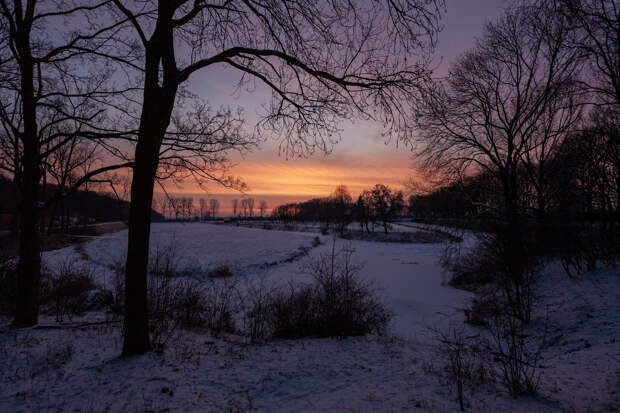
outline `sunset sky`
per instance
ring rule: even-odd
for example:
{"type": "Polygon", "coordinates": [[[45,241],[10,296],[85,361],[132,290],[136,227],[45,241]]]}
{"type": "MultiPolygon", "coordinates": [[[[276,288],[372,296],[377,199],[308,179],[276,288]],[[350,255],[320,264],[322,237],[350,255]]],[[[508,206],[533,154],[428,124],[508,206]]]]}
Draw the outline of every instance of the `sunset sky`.
{"type": "MultiPolygon", "coordinates": [[[[354,195],[377,183],[383,183],[403,190],[403,183],[414,174],[410,151],[405,147],[394,142],[386,142],[380,137],[381,127],[368,121],[342,124],[342,139],[330,155],[317,154],[305,159],[286,159],[278,154],[278,143],[272,140],[266,142],[258,149],[242,158],[238,156],[233,157],[235,166],[230,173],[245,180],[250,189],[245,196],[267,200],[270,209],[280,203],[308,199],[312,197],[328,195],[336,185],[346,184],[354,195]]],[[[440,36],[435,55],[438,75],[445,74],[450,62],[473,45],[475,37],[481,34],[484,22],[497,16],[506,2],[502,0],[448,0],[448,10],[442,21],[444,28],[440,36]]],[[[239,78],[239,73],[222,68],[199,72],[191,78],[188,89],[216,107],[221,105],[244,108],[249,127],[253,127],[260,105],[268,101],[270,91],[260,88],[252,92],[237,91],[235,86],[239,78]]],[[[230,212],[230,199],[242,197],[241,194],[213,185],[207,188],[208,194],[187,181],[182,187],[169,187],[170,192],[181,194],[190,194],[196,198],[211,196],[221,199],[221,213],[230,212]]]]}

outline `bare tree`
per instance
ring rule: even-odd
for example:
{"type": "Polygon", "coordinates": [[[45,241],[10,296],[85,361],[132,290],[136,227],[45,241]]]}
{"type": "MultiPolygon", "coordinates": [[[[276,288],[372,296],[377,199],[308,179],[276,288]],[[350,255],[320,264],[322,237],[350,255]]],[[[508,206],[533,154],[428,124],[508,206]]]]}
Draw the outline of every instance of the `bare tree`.
{"type": "Polygon", "coordinates": [[[255,200],[252,198],[248,198],[246,199],[245,199],[247,207],[248,213],[248,215],[251,219],[253,216],[254,210],[254,206],[255,200]]]}
{"type": "Polygon", "coordinates": [[[437,168],[453,171],[458,177],[473,173],[487,173],[499,182],[503,205],[498,205],[506,222],[507,264],[510,277],[517,287],[522,284],[524,269],[524,248],[520,215],[524,161],[543,161],[540,152],[550,143],[557,147],[555,130],[561,131],[573,122],[576,111],[570,110],[566,118],[559,110],[570,97],[582,64],[581,53],[566,46],[576,35],[563,20],[556,18],[554,6],[549,2],[531,2],[523,1],[510,8],[496,21],[486,25],[483,38],[453,66],[447,81],[436,84],[426,97],[427,107],[421,123],[423,148],[419,153],[430,169],[437,168]]]}
{"type": "Polygon", "coordinates": [[[370,207],[369,200],[370,196],[368,191],[364,191],[363,193],[359,195],[357,201],[355,205],[356,219],[358,220],[360,227],[361,232],[366,228],[366,232],[370,232],[369,225],[370,215],[370,207]]]}
{"type": "MultiPolygon", "coordinates": [[[[126,3],[119,0],[113,0],[120,13],[129,19],[144,54],[144,76],[142,104],[136,144],[128,245],[124,355],[142,353],[149,348],[148,319],[146,311],[146,276],[150,222],[147,215],[160,158],[160,150],[169,129],[179,88],[196,71],[219,65],[240,72],[242,86],[250,81],[263,84],[272,90],[272,101],[258,123],[257,133],[272,132],[283,140],[281,148],[287,155],[316,150],[328,151],[337,136],[339,121],[353,116],[378,120],[387,126],[387,132],[405,138],[411,132],[408,105],[415,103],[420,81],[427,75],[425,53],[434,45],[442,0],[398,0],[357,3],[346,0],[336,0],[325,3],[231,0],[214,3],[202,1],[156,1],[126,3]]],[[[220,136],[228,136],[232,131],[224,128],[220,136]]]]}
{"type": "Polygon", "coordinates": [[[183,215],[183,202],[182,198],[176,197],[169,197],[168,201],[169,199],[170,208],[173,212],[175,221],[178,221],[183,215]]]}
{"type": "Polygon", "coordinates": [[[164,218],[165,219],[167,215],[167,207],[168,203],[166,199],[164,197],[158,196],[160,197],[154,197],[153,200],[153,204],[152,206],[153,210],[159,212],[164,218]]]}
{"type": "MultiPolygon", "coordinates": [[[[129,197],[131,181],[130,176],[123,174],[111,173],[113,174],[104,174],[101,179],[97,180],[102,184],[107,184],[107,186],[111,192],[111,196],[116,199],[119,210],[119,220],[123,220],[126,219],[123,206],[124,201],[129,201],[129,197]]],[[[173,213],[173,209],[170,207],[170,203],[168,197],[163,197],[160,201],[162,214],[166,217],[173,213]]]]}
{"type": "Polygon", "coordinates": [[[335,217],[337,228],[341,236],[343,236],[351,220],[351,208],[352,198],[346,185],[338,185],[331,195],[331,199],[335,207],[335,217]]]}
{"type": "MultiPolygon", "coordinates": [[[[51,153],[44,162],[45,173],[43,176],[43,198],[46,198],[48,188],[46,183],[51,183],[56,186],[55,191],[60,191],[65,193],[71,189],[80,177],[88,173],[88,165],[96,160],[98,147],[80,139],[74,139],[51,153]]],[[[52,228],[56,210],[60,208],[60,228],[64,233],[68,232],[70,223],[70,212],[68,199],[63,199],[52,206],[48,231],[52,228]]]]}
{"type": "Polygon", "coordinates": [[[368,192],[368,200],[375,219],[381,221],[385,233],[387,234],[390,227],[389,221],[392,216],[391,206],[392,202],[393,194],[391,190],[388,186],[382,184],[378,184],[368,192]]]}
{"type": "Polygon", "coordinates": [[[259,211],[261,218],[264,217],[268,208],[268,205],[266,200],[261,200],[259,203],[259,211]]]}
{"type": "Polygon", "coordinates": [[[111,166],[100,164],[73,180],[72,185],[56,192],[43,201],[39,196],[39,186],[47,171],[45,165],[46,159],[78,138],[98,139],[120,137],[119,133],[105,126],[107,105],[111,96],[120,91],[112,90],[108,82],[114,70],[113,63],[119,54],[125,54],[125,48],[110,49],[109,44],[124,21],[97,18],[109,2],[105,0],[84,3],[70,1],[0,0],[0,72],[0,122],[3,132],[0,136],[0,168],[12,176],[17,190],[19,259],[18,268],[17,303],[14,325],[29,326],[37,323],[38,318],[40,277],[40,242],[39,223],[43,210],[83,185],[95,175],[131,165],[130,161],[111,166]],[[54,36],[49,35],[48,27],[54,27],[54,36]],[[101,61],[104,57],[110,59],[108,64],[101,61]],[[90,24],[77,24],[86,21],[90,24]]]}
{"type": "Polygon", "coordinates": [[[240,215],[243,215],[244,218],[247,218],[248,214],[248,203],[246,198],[245,198],[241,200],[240,207],[240,215]]]}
{"type": "Polygon", "coordinates": [[[184,199],[183,197],[184,211],[184,216],[186,220],[191,220],[194,214],[194,202],[193,197],[185,197],[184,199]]]}
{"type": "Polygon", "coordinates": [[[238,199],[233,199],[232,202],[232,208],[233,216],[236,217],[238,213],[239,206],[239,202],[238,199]]]}
{"type": "Polygon", "coordinates": [[[608,103],[620,105],[620,46],[620,5],[617,0],[555,0],[559,7],[559,14],[563,14],[563,21],[577,33],[570,45],[586,53],[590,59],[590,75],[582,80],[587,89],[594,92],[598,95],[596,100],[600,103],[608,103]]]}
{"type": "Polygon", "coordinates": [[[215,198],[211,198],[210,200],[209,198],[209,205],[210,215],[212,219],[215,219],[216,216],[220,206],[220,202],[216,199],[215,198]]]}
{"type": "Polygon", "coordinates": [[[209,211],[208,200],[203,198],[200,198],[199,204],[200,218],[203,222],[208,217],[209,211]]]}
{"type": "MultiPolygon", "coordinates": [[[[584,129],[575,133],[565,142],[560,153],[555,161],[559,172],[561,190],[558,197],[564,202],[563,208],[564,215],[568,209],[578,210],[587,221],[589,226],[595,221],[605,217],[608,221],[616,221],[616,226],[620,221],[620,113],[611,106],[597,108],[591,112],[584,129]]],[[[579,217],[570,217],[571,222],[579,217]]],[[[620,226],[615,230],[620,231],[620,226]]]]}

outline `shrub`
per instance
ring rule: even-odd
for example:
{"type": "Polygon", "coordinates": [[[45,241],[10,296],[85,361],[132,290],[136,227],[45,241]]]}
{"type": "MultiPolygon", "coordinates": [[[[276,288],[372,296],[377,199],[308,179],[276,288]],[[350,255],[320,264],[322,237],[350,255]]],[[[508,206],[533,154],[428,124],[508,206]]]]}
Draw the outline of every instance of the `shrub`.
{"type": "Polygon", "coordinates": [[[125,283],[124,276],[125,278],[125,259],[119,259],[109,266],[113,273],[113,298],[111,306],[111,311],[115,313],[120,314],[124,311],[125,283]]]}
{"type": "Polygon", "coordinates": [[[515,271],[514,251],[503,231],[501,226],[489,228],[489,232],[477,234],[478,241],[476,247],[464,252],[453,245],[447,247],[441,260],[441,264],[451,275],[450,284],[456,287],[473,290],[478,290],[483,285],[489,285],[488,289],[493,289],[494,297],[502,311],[508,311],[526,323],[530,320],[533,301],[533,293],[531,286],[533,276],[539,265],[539,259],[529,250],[524,251],[518,262],[518,271],[515,271]]]}
{"type": "Polygon", "coordinates": [[[209,281],[205,287],[204,282],[188,279],[181,279],[169,277],[156,277],[150,276],[149,281],[148,301],[152,340],[154,347],[163,347],[178,327],[191,328],[205,327],[217,335],[223,333],[236,333],[236,327],[234,315],[239,309],[240,302],[236,285],[225,281],[209,281]]]}
{"type": "Polygon", "coordinates": [[[220,265],[214,269],[209,272],[208,277],[211,278],[222,278],[234,276],[232,271],[228,266],[224,265],[220,265]]]}
{"type": "Polygon", "coordinates": [[[449,284],[454,287],[465,289],[474,289],[480,286],[494,282],[502,271],[503,266],[491,239],[485,234],[478,234],[478,241],[477,248],[466,251],[461,251],[461,245],[455,242],[448,244],[444,250],[440,259],[440,263],[444,269],[450,273],[450,277],[449,284]]]}
{"type": "Polygon", "coordinates": [[[270,304],[276,287],[267,285],[265,279],[261,278],[257,281],[248,280],[246,284],[246,293],[242,300],[242,304],[244,308],[244,332],[253,340],[262,339],[270,335],[269,331],[269,314],[270,304]]]}
{"type": "Polygon", "coordinates": [[[493,358],[494,362],[498,365],[503,382],[510,394],[514,396],[533,395],[537,393],[540,376],[538,368],[542,350],[545,345],[546,328],[541,342],[537,344],[532,336],[526,334],[524,322],[510,313],[500,313],[488,323],[488,331],[491,337],[485,341],[486,350],[493,358]]]}
{"type": "Polygon", "coordinates": [[[206,309],[206,298],[200,284],[194,280],[177,278],[169,275],[149,275],[148,282],[147,299],[152,342],[154,346],[162,348],[178,327],[194,328],[205,325],[204,313],[206,309]]]}
{"type": "Polygon", "coordinates": [[[466,322],[469,324],[479,326],[486,326],[488,320],[498,315],[502,310],[502,300],[493,286],[489,288],[482,288],[478,291],[477,296],[472,299],[469,307],[464,310],[466,318],[466,322]]]}
{"type": "Polygon", "coordinates": [[[205,302],[206,298],[202,290],[196,281],[186,281],[181,283],[180,287],[181,289],[180,294],[177,295],[178,300],[175,306],[176,316],[184,327],[189,328],[193,328],[203,326],[205,322],[203,314],[205,309],[205,302]]]}
{"type": "Polygon", "coordinates": [[[558,229],[554,229],[553,250],[548,254],[552,257],[558,258],[566,274],[571,278],[580,274],[586,271],[591,271],[597,268],[597,266],[616,267],[620,260],[620,226],[615,229],[593,228],[584,229],[577,226],[572,227],[567,228],[561,227],[558,229]]]}
{"type": "Polygon", "coordinates": [[[55,270],[51,271],[44,268],[42,272],[41,293],[41,301],[44,306],[47,306],[50,311],[55,314],[57,322],[62,322],[66,316],[70,321],[73,315],[79,315],[88,309],[89,294],[95,287],[90,269],[73,261],[68,260],[60,264],[55,270]]]}
{"type": "Polygon", "coordinates": [[[0,262],[0,315],[12,316],[15,310],[16,301],[17,279],[16,265],[15,261],[6,261],[4,262],[0,262]]]}
{"type": "Polygon", "coordinates": [[[234,333],[236,330],[235,320],[233,316],[236,312],[240,311],[240,297],[236,282],[231,282],[230,280],[224,279],[225,280],[212,281],[207,284],[204,297],[205,306],[204,310],[205,326],[216,334],[224,333],[234,333]]]}
{"type": "Polygon", "coordinates": [[[345,248],[336,253],[333,247],[331,254],[323,255],[309,262],[307,269],[313,278],[313,283],[297,287],[290,285],[288,289],[275,292],[269,300],[267,311],[267,322],[271,336],[282,338],[299,338],[311,336],[326,337],[343,337],[364,335],[370,333],[385,334],[390,318],[390,314],[375,296],[375,290],[373,285],[360,279],[358,275],[360,267],[354,264],[352,258],[353,250],[345,248]]]}
{"type": "Polygon", "coordinates": [[[482,356],[478,344],[479,340],[479,336],[466,336],[464,328],[451,327],[446,331],[432,330],[437,337],[437,341],[436,350],[438,354],[445,362],[446,371],[450,380],[455,386],[458,403],[461,411],[465,411],[465,388],[468,386],[472,387],[485,381],[486,377],[486,371],[482,356]]]}
{"type": "Polygon", "coordinates": [[[180,257],[177,250],[176,241],[173,237],[166,246],[156,245],[155,250],[149,254],[149,274],[154,276],[163,277],[173,277],[179,275],[178,273],[180,257]]]}
{"type": "MultiPolygon", "coordinates": [[[[147,299],[151,338],[154,348],[163,348],[179,327],[190,328],[207,327],[216,333],[236,331],[233,315],[238,308],[238,300],[235,286],[231,283],[208,280],[206,284],[201,279],[199,269],[178,270],[179,260],[174,246],[170,248],[156,248],[149,261],[149,272],[147,280],[147,299]]],[[[112,310],[117,313],[122,313],[124,308],[124,263],[120,260],[110,266],[114,273],[114,289],[112,310]]],[[[231,270],[226,267],[219,267],[219,275],[231,270]]]]}

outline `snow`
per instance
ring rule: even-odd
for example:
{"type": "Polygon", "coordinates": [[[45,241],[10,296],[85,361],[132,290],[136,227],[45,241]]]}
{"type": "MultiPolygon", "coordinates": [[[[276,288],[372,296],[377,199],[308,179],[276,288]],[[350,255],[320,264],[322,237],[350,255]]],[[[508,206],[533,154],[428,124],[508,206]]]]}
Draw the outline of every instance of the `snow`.
{"type": "MultiPolygon", "coordinates": [[[[288,264],[287,259],[298,252],[299,247],[311,247],[317,233],[265,230],[226,225],[215,225],[200,223],[154,223],[151,232],[151,256],[159,251],[174,251],[179,269],[190,269],[205,272],[222,265],[230,266],[234,275],[242,277],[259,275],[268,283],[309,281],[309,276],[299,269],[299,260],[288,264]],[[273,262],[281,265],[263,266],[273,262]]],[[[337,239],[336,249],[347,245],[355,250],[355,257],[363,266],[360,276],[375,283],[385,303],[394,314],[394,334],[403,337],[422,337],[427,331],[426,326],[434,324],[438,317],[458,316],[470,297],[469,293],[442,285],[441,270],[436,260],[442,244],[384,243],[365,241],[348,241],[337,239]]],[[[126,256],[127,230],[115,233],[103,235],[77,248],[72,246],[43,254],[43,263],[51,268],[72,260],[91,267],[91,272],[98,275],[98,282],[107,288],[111,288],[113,273],[111,266],[117,263],[123,264],[126,256]],[[83,261],[79,248],[89,257],[83,261]]],[[[328,253],[332,246],[333,238],[329,236],[319,236],[323,244],[311,250],[310,255],[328,253]]],[[[415,231],[409,227],[399,226],[398,231],[415,231]]]]}
{"type": "MultiPolygon", "coordinates": [[[[271,231],[259,231],[241,227],[195,223],[153,223],[151,230],[150,245],[151,257],[159,252],[174,254],[178,270],[190,269],[209,270],[222,265],[228,265],[235,275],[244,275],[255,272],[262,264],[281,261],[287,258],[301,246],[309,247],[314,237],[312,234],[271,231]]],[[[78,249],[83,249],[89,265],[94,265],[99,282],[104,285],[109,282],[112,271],[110,267],[116,264],[124,264],[126,258],[127,240],[127,230],[103,235],[81,246],[71,246],[58,250],[43,253],[43,263],[51,268],[69,260],[79,260],[83,254],[78,249]]]]}
{"type": "MultiPolygon", "coordinates": [[[[472,294],[446,286],[437,261],[443,244],[404,244],[337,240],[337,245],[355,248],[357,260],[364,264],[360,275],[379,286],[381,299],[395,315],[389,337],[372,336],[344,339],[310,339],[250,344],[236,337],[213,338],[207,331],[179,331],[163,351],[120,360],[121,326],[117,323],[62,329],[14,329],[0,323],[0,412],[67,411],[308,412],[341,412],[394,411],[451,412],[459,409],[428,327],[439,329],[462,322],[462,311],[472,294]]],[[[539,329],[544,323],[556,343],[544,351],[541,363],[541,397],[512,399],[498,382],[487,383],[467,392],[469,410],[491,412],[558,412],[617,411],[620,401],[620,278],[616,269],[599,270],[570,279],[552,264],[536,278],[537,303],[532,326],[539,329]]],[[[262,279],[274,282],[304,282],[309,278],[301,269],[305,258],[289,261],[303,247],[311,247],[316,233],[272,231],[223,225],[154,223],[151,236],[152,250],[175,248],[180,267],[207,270],[219,265],[230,265],[237,279],[262,279]]],[[[109,283],[110,265],[124,258],[127,231],[97,237],[84,245],[43,253],[43,262],[50,267],[74,258],[95,269],[100,283],[109,283]]],[[[309,249],[310,257],[331,251],[331,236],[320,236],[322,245],[309,249]]],[[[102,319],[103,314],[89,314],[85,319],[102,319]]],[[[416,228],[398,226],[403,231],[416,228]]],[[[52,320],[42,317],[43,325],[52,320]]]]}

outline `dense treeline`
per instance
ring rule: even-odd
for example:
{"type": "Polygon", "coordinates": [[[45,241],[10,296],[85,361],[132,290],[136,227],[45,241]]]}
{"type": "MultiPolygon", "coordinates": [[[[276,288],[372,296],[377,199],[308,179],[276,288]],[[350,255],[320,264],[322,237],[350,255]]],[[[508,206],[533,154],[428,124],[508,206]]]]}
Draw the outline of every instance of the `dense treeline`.
{"type": "MultiPolygon", "coordinates": [[[[620,221],[620,115],[608,110],[595,110],[580,130],[567,135],[548,156],[543,166],[534,164],[540,171],[537,175],[530,174],[529,165],[519,165],[517,170],[518,190],[517,208],[523,219],[541,226],[561,226],[599,223],[616,232],[620,221]]],[[[414,219],[425,220],[441,219],[445,220],[478,221],[493,218],[501,218],[502,204],[502,190],[500,182],[490,173],[479,173],[458,180],[436,189],[410,196],[409,201],[409,212],[414,219]]]]}
{"type": "MultiPolygon", "coordinates": [[[[97,192],[89,190],[79,190],[53,204],[45,213],[41,219],[41,230],[47,233],[56,232],[68,232],[72,227],[110,221],[124,221],[128,218],[129,202],[115,196],[113,192],[97,192]]],[[[3,229],[9,229],[11,224],[14,220],[14,213],[16,208],[14,196],[0,197],[0,214],[7,218],[2,220],[3,229]]],[[[10,194],[15,192],[14,183],[0,175],[0,193],[10,194]]],[[[54,194],[58,192],[58,188],[54,185],[40,186],[40,199],[44,201],[54,194]]],[[[155,222],[161,221],[165,218],[157,211],[151,210],[151,219],[155,222]]]]}
{"type": "Polygon", "coordinates": [[[345,185],[339,185],[329,197],[317,198],[298,203],[291,203],[278,206],[272,210],[272,218],[285,222],[293,221],[320,222],[323,228],[327,231],[331,225],[342,235],[353,221],[359,223],[360,229],[369,232],[373,231],[378,224],[387,233],[389,229],[389,221],[406,214],[406,208],[403,191],[394,191],[388,186],[381,184],[377,184],[373,188],[362,191],[355,202],[345,185]]]}

